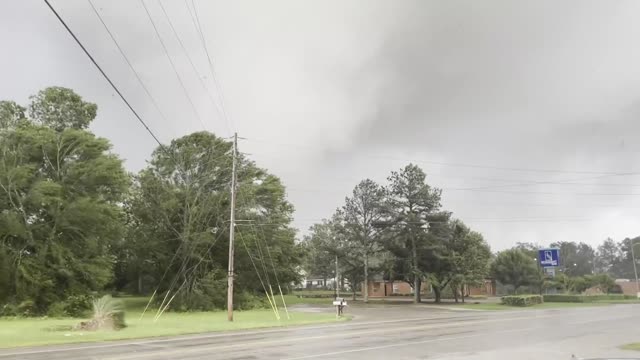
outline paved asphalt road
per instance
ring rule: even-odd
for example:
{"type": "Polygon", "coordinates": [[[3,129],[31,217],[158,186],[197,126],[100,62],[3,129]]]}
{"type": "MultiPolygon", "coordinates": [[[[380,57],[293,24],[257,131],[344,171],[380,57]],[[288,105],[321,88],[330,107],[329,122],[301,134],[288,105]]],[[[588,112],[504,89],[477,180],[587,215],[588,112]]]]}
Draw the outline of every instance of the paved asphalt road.
{"type": "Polygon", "coordinates": [[[350,308],[357,318],[350,322],[318,326],[209,334],[158,339],[47,347],[0,351],[0,360],[13,359],[27,360],[126,359],[220,359],[239,360],[262,359],[516,359],[572,359],[573,353],[578,358],[640,358],[640,353],[620,350],[616,347],[625,343],[639,341],[640,305],[618,305],[602,307],[549,310],[528,310],[493,312],[469,311],[452,311],[426,306],[378,306],[363,308],[350,308]]]}

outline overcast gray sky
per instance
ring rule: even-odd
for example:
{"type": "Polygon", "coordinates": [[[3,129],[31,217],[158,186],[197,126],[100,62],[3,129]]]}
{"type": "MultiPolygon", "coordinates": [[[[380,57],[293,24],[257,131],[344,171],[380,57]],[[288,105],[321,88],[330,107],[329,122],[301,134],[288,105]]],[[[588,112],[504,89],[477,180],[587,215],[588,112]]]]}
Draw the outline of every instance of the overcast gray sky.
{"type": "MultiPolygon", "coordinates": [[[[296,210],[295,226],[303,229],[332,213],[359,180],[368,177],[384,183],[387,175],[412,161],[424,167],[431,185],[443,188],[443,206],[483,234],[495,251],[523,241],[545,244],[555,241],[582,241],[595,245],[607,237],[639,236],[640,188],[640,175],[640,59],[639,1],[372,1],[214,1],[194,0],[228,113],[228,124],[202,87],[198,75],[218,98],[203,49],[183,0],[162,1],[199,72],[195,75],[174,36],[156,0],[146,2],[192,99],[200,122],[181,88],[140,2],[93,0],[96,6],[167,117],[164,121],[134,77],[86,0],[51,0],[54,5],[162,141],[205,128],[225,137],[237,130],[242,151],[283,179],[296,210]]],[[[131,171],[141,169],[155,144],[54,17],[42,0],[1,1],[0,6],[0,41],[4,50],[0,60],[0,99],[11,99],[26,104],[28,96],[49,85],[68,86],[99,106],[99,115],[91,129],[110,140],[131,171]]]]}

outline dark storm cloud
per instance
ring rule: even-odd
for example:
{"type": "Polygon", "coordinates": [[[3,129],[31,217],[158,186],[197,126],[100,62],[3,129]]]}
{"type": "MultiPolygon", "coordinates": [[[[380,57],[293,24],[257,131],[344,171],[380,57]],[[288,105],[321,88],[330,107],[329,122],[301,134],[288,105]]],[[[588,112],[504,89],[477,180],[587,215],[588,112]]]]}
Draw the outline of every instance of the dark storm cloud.
{"type": "MultiPolygon", "coordinates": [[[[409,7],[400,5],[393,15],[398,18],[382,40],[379,50],[365,63],[352,87],[353,96],[368,109],[354,134],[357,138],[356,146],[379,146],[383,143],[393,148],[400,140],[404,145],[437,151],[444,150],[452,156],[458,151],[492,151],[497,148],[530,147],[544,142],[546,147],[551,142],[555,151],[561,151],[563,142],[570,151],[573,145],[585,144],[597,123],[616,123],[625,109],[637,101],[637,77],[630,79],[620,66],[629,66],[638,60],[639,54],[632,46],[633,34],[638,34],[638,27],[631,23],[620,23],[630,3],[578,2],[455,2],[418,2],[409,7]]],[[[611,130],[599,135],[608,137],[604,143],[618,142],[622,135],[614,125],[611,130]]],[[[561,162],[562,158],[547,159],[561,162]]]]}
{"type": "MultiPolygon", "coordinates": [[[[426,170],[431,184],[445,189],[443,202],[445,207],[483,233],[495,249],[507,247],[518,241],[549,242],[559,240],[585,241],[593,244],[610,235],[617,238],[636,235],[638,196],[590,196],[583,193],[637,193],[640,176],[618,176],[587,180],[595,174],[506,170],[500,168],[543,169],[604,173],[638,171],[640,96],[640,48],[635,44],[640,36],[638,1],[367,1],[196,1],[232,126],[245,138],[239,146],[262,166],[283,177],[296,210],[296,225],[302,229],[333,211],[360,178],[371,177],[383,183],[388,173],[414,160],[426,170]],[[486,222],[479,219],[557,219],[542,223],[486,222]],[[484,191],[452,190],[494,186],[484,191]],[[588,185],[561,184],[570,180],[588,185]]],[[[40,1],[28,0],[0,5],[0,39],[7,49],[20,49],[0,58],[0,98],[25,102],[28,95],[48,85],[68,86],[99,105],[99,116],[91,128],[99,135],[110,139],[131,170],[142,168],[154,144],[40,1]]],[[[161,118],[134,78],[86,1],[58,1],[54,4],[163,141],[202,128],[180,87],[139,1],[93,1],[166,114],[167,120],[161,118]]],[[[146,2],[206,126],[222,136],[229,132],[218,110],[210,104],[197,76],[212,84],[204,54],[183,1],[163,1],[200,73],[194,75],[155,0],[146,2]]]]}

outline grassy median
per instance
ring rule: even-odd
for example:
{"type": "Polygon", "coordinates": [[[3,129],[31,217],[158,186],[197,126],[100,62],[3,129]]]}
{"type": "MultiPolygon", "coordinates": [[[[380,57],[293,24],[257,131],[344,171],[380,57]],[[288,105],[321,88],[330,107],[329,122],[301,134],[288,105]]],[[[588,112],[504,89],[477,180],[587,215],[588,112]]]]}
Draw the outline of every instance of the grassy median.
{"type": "Polygon", "coordinates": [[[127,328],[119,331],[72,331],[71,327],[83,319],[65,318],[58,319],[50,318],[0,318],[0,348],[98,341],[129,339],[234,330],[324,323],[337,321],[333,313],[313,313],[291,312],[288,320],[283,309],[280,309],[281,320],[277,320],[271,310],[265,310],[235,311],[234,316],[234,322],[228,322],[226,312],[201,312],[179,313],[166,312],[158,320],[154,321],[155,310],[148,310],[144,317],[139,319],[146,302],[146,298],[125,298],[127,328]]]}

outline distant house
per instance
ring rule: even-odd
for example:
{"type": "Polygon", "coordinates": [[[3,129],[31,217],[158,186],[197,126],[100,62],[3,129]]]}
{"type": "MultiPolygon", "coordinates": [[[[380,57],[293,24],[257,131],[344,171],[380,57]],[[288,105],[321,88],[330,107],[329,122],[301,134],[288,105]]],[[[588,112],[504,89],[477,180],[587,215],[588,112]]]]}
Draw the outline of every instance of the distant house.
{"type": "MultiPolygon", "coordinates": [[[[615,284],[619,286],[622,294],[626,295],[637,296],[638,290],[638,285],[635,280],[623,279],[616,279],[615,284]]],[[[602,291],[597,287],[592,287],[583,292],[587,295],[593,295],[602,294],[602,291]]]]}
{"type": "MultiPolygon", "coordinates": [[[[373,297],[400,296],[411,296],[414,292],[410,284],[404,281],[395,281],[385,280],[380,276],[375,276],[368,282],[368,296],[373,297]]],[[[496,296],[496,282],[492,279],[485,279],[481,285],[477,286],[466,287],[465,292],[465,296],[496,296]]],[[[432,289],[429,283],[426,281],[422,283],[421,294],[427,295],[432,293],[432,289]]],[[[364,290],[364,283],[362,288],[364,290]]]]}
{"type": "Polygon", "coordinates": [[[484,279],[483,283],[479,285],[475,286],[466,286],[465,292],[465,296],[497,296],[497,285],[495,279],[484,279]]]}
{"type": "MultiPolygon", "coordinates": [[[[391,281],[382,279],[382,277],[377,276],[368,281],[368,295],[371,297],[400,296],[408,296],[414,293],[413,289],[407,282],[401,281],[391,281]]],[[[421,294],[426,294],[429,292],[425,290],[428,286],[421,289],[421,294]]],[[[364,283],[362,288],[364,291],[364,283]]]]}
{"type": "Polygon", "coordinates": [[[310,278],[303,279],[302,283],[304,288],[309,289],[333,289],[335,286],[335,278],[328,278],[308,277],[310,278]]]}

